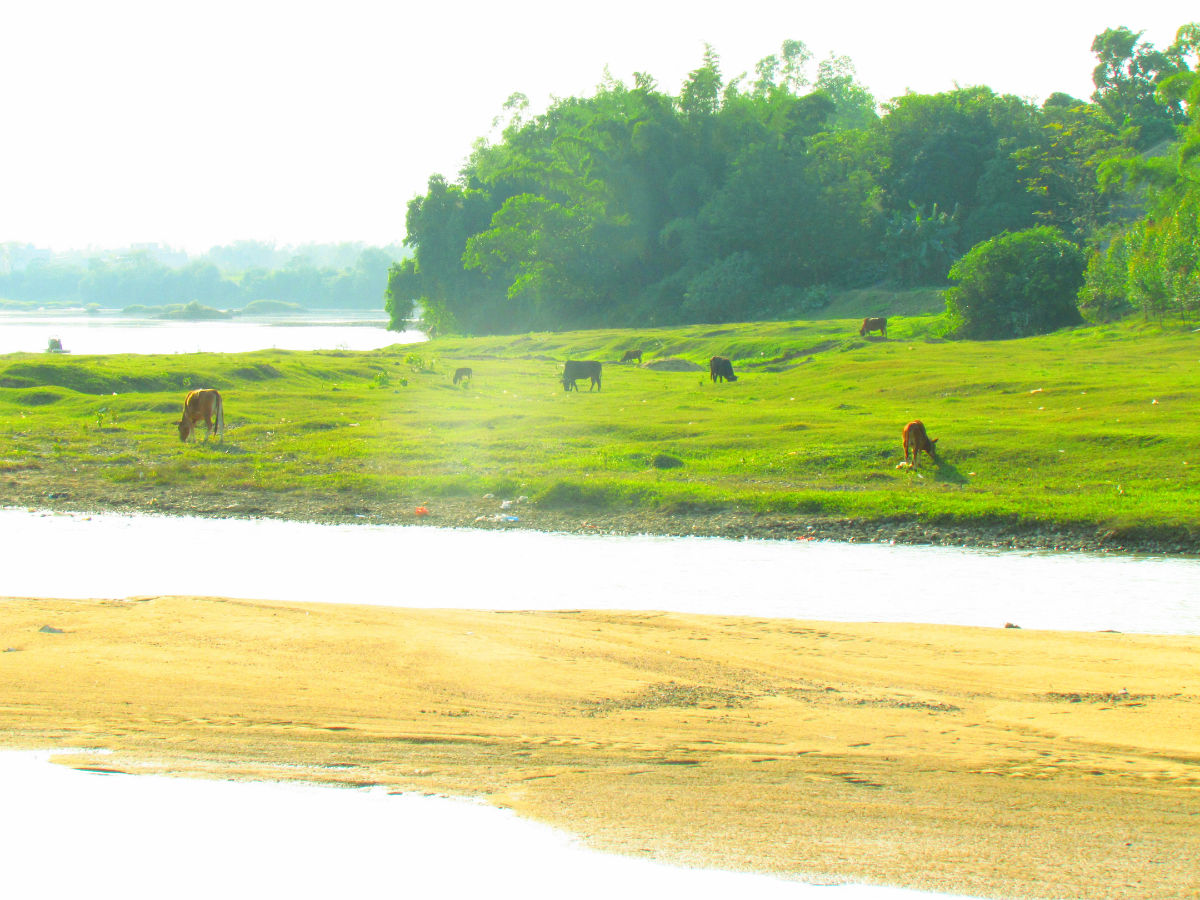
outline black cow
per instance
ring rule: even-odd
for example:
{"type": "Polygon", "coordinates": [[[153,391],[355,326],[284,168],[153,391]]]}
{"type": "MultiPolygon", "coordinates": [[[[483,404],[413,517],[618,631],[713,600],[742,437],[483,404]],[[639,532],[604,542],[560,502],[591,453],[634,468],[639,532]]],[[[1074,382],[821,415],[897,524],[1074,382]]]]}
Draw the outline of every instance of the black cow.
{"type": "Polygon", "coordinates": [[[626,350],[620,361],[622,363],[633,361],[640,363],[642,359],[642,349],[638,349],[634,350],[626,350]]]}
{"type": "Polygon", "coordinates": [[[561,378],[564,390],[568,391],[572,389],[578,391],[577,379],[588,378],[592,381],[589,390],[595,389],[599,391],[601,384],[601,361],[566,361],[561,378]]]}
{"type": "Polygon", "coordinates": [[[460,367],[455,370],[453,377],[453,384],[458,385],[461,381],[470,380],[473,374],[472,369],[468,367],[460,367]]]}
{"type": "Polygon", "coordinates": [[[727,358],[718,356],[710,359],[710,379],[715,382],[719,380],[737,381],[737,377],[733,372],[731,361],[727,358]]]}

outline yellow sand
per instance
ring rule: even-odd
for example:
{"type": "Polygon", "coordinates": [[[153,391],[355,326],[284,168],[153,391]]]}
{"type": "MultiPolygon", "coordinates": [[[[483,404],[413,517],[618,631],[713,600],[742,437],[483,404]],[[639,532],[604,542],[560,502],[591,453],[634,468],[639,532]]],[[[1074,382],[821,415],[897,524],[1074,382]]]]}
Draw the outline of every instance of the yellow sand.
{"type": "MultiPolygon", "coordinates": [[[[674,861],[826,879],[831,876],[982,895],[1023,897],[1174,898],[1200,895],[1200,641],[1193,638],[886,624],[845,624],[622,612],[504,613],[233,601],[215,598],[157,597],[134,601],[0,600],[0,738],[7,747],[112,748],[102,765],[127,771],[312,780],[486,796],[491,802],[570,830],[598,848],[674,861]]],[[[95,757],[67,756],[72,765],[97,765],[95,757]]]]}

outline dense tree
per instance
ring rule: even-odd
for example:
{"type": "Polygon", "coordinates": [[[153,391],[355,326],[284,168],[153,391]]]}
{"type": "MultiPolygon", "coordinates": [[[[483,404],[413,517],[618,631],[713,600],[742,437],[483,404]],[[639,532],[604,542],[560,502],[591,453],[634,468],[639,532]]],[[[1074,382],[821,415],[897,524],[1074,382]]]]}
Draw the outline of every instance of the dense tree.
{"type": "Polygon", "coordinates": [[[1184,114],[1179,100],[1159,96],[1158,87],[1165,80],[1188,69],[1181,55],[1186,51],[1177,43],[1163,52],[1141,40],[1142,32],[1133,32],[1126,27],[1108,29],[1095,38],[1091,48],[1099,60],[1092,77],[1096,88],[1093,99],[1115,124],[1122,128],[1136,128],[1134,138],[1137,150],[1146,150],[1174,137],[1176,127],[1184,122],[1184,114]]]}
{"type": "Polygon", "coordinates": [[[1149,212],[1090,260],[1081,300],[1085,310],[1098,316],[1128,304],[1155,318],[1170,315],[1192,318],[1200,313],[1200,75],[1188,69],[1200,48],[1200,24],[1181,27],[1171,53],[1179,71],[1158,83],[1157,100],[1162,109],[1176,104],[1187,111],[1188,120],[1180,140],[1161,152],[1112,160],[1102,167],[1102,176],[1110,186],[1130,185],[1146,192],[1149,212]]]}
{"type": "MultiPolygon", "coordinates": [[[[1097,37],[1097,101],[1054,95],[1042,107],[980,87],[896,98],[879,113],[848,59],[832,56],[815,64],[803,42],[788,41],[747,75],[727,79],[711,46],[674,96],[640,72],[629,87],[607,75],[592,96],[558,99],[543,114],[530,116],[526,98],[516,94],[454,182],[436,176],[408,208],[408,241],[414,257],[391,268],[388,306],[397,322],[417,302],[435,326],[477,332],[794,316],[836,286],[863,285],[883,278],[903,284],[943,284],[952,264],[973,245],[1046,222],[1079,243],[1102,248],[1121,227],[1144,213],[1140,191],[1105,192],[1108,167],[1135,154],[1148,131],[1133,119],[1176,116],[1186,103],[1161,93],[1145,107],[1144,87],[1173,83],[1167,74],[1189,72],[1186,41],[1161,54],[1139,40],[1108,32],[1097,37]]],[[[1140,258],[1127,240],[1128,259],[1140,258]]]]}
{"type": "Polygon", "coordinates": [[[1082,321],[1075,301],[1083,280],[1084,256],[1080,248],[1051,227],[1042,226],[1011,234],[1007,233],[978,244],[952,267],[949,274],[955,285],[946,292],[947,312],[957,337],[974,339],[997,339],[1021,337],[1044,333],[1082,321]]]}

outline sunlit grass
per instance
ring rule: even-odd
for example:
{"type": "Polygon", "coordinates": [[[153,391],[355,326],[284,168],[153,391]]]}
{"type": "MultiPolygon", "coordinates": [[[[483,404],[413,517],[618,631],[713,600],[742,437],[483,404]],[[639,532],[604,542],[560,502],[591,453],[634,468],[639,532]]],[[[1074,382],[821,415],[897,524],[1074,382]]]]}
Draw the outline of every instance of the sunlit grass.
{"type": "Polygon", "coordinates": [[[1058,522],[1109,527],[1200,527],[1200,432],[1194,415],[1200,400],[1200,342],[1195,334],[1135,324],[1078,329],[1012,342],[946,342],[935,337],[937,316],[892,319],[888,341],[861,339],[852,319],[442,340],[366,353],[335,352],[93,357],[0,357],[0,469],[17,466],[73,467],[118,484],[195,485],[198,491],[309,492],[338,498],[476,496],[489,492],[521,492],[549,505],[604,509],[722,508],[882,519],[1058,522]],[[222,442],[180,444],[172,427],[187,388],[217,386],[226,397],[227,434],[222,442]],[[900,428],[912,418],[923,418],[941,450],[940,466],[923,459],[919,471],[901,468],[900,428]],[[565,358],[602,359],[605,363],[602,391],[564,392],[557,378],[565,358]],[[661,371],[614,363],[629,348],[642,348],[648,364],[671,356],[704,367],[704,371],[661,371]],[[715,385],[707,379],[707,358],[731,356],[740,381],[715,385]],[[476,373],[466,386],[452,386],[451,374],[461,364],[476,373]]]}

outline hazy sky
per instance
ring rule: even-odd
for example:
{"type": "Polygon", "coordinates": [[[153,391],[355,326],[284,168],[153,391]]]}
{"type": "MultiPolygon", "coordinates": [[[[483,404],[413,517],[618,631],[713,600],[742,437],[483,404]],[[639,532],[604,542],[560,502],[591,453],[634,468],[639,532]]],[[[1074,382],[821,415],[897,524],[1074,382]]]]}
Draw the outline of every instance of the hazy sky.
{"type": "Polygon", "coordinates": [[[1085,97],[1091,93],[1091,37],[1108,26],[1128,25],[1160,47],[1171,43],[1177,26],[1200,17],[1193,0],[1141,2],[1013,0],[1001,4],[868,2],[615,0],[587,5],[535,0],[446,0],[437,4],[288,0],[102,0],[11,0],[0,8],[0,81],[5,87],[0,129],[0,241],[18,240],[61,249],[155,241],[196,251],[244,237],[289,243],[363,240],[380,245],[404,239],[404,207],[435,171],[453,178],[475,139],[487,133],[509,94],[521,90],[540,112],[550,98],[592,93],[607,68],[627,84],[635,71],[649,72],[671,94],[701,62],[706,41],[717,51],[726,77],[749,71],[787,39],[803,40],[816,56],[848,55],[877,99],[979,83],[1040,101],[1054,90],[1085,97]]]}

